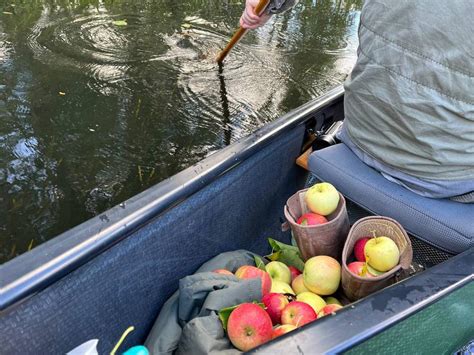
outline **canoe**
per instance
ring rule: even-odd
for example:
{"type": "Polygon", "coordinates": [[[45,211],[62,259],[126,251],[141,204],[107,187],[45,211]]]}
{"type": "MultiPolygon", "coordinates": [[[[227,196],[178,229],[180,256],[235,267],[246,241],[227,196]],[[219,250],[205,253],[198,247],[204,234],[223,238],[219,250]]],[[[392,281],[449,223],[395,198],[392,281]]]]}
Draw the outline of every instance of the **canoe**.
{"type": "MultiPolygon", "coordinates": [[[[336,122],[343,120],[343,90],[341,86],[306,104],[213,155],[117,206],[2,265],[0,271],[0,342],[3,354],[49,354],[64,353],[91,339],[99,339],[99,353],[109,352],[125,329],[132,325],[137,329],[126,338],[124,348],[143,343],[164,302],[176,291],[179,279],[194,272],[201,264],[220,253],[243,248],[264,256],[268,251],[267,237],[272,237],[286,243],[290,241],[289,232],[282,232],[283,206],[290,196],[307,185],[312,175],[294,162],[306,151],[316,132],[323,131],[336,122]]],[[[355,351],[374,348],[390,339],[392,346],[401,347],[437,336],[438,342],[424,342],[425,350],[436,349],[445,337],[454,349],[467,343],[472,320],[466,318],[474,311],[473,296],[474,247],[456,255],[439,249],[423,240],[413,237],[414,260],[420,272],[405,280],[363,299],[332,317],[326,317],[254,350],[260,353],[301,353],[355,351]],[[426,316],[439,313],[439,306],[445,316],[442,322],[426,316]],[[427,323],[409,332],[424,314],[427,323]]],[[[350,201],[348,206],[351,222],[373,213],[350,201]]]]}

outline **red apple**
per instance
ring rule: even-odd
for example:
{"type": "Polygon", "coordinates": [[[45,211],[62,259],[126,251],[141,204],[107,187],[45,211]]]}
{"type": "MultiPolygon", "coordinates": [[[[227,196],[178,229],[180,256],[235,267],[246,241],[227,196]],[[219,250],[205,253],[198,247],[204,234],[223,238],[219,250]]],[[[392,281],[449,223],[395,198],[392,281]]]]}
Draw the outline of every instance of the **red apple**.
{"type": "Polygon", "coordinates": [[[349,270],[354,274],[361,277],[367,277],[369,278],[375,276],[369,272],[367,266],[365,262],[356,261],[351,263],[347,265],[349,270]]]}
{"type": "Polygon", "coordinates": [[[281,325],[273,329],[273,334],[272,339],[273,339],[291,331],[292,331],[298,328],[297,327],[293,325],[289,324],[284,324],[286,325],[281,325]]]}
{"type": "Polygon", "coordinates": [[[296,268],[297,267],[292,266],[288,266],[289,270],[290,268],[291,276],[291,282],[293,282],[293,281],[298,275],[302,274],[301,271],[296,268]]]}
{"type": "Polygon", "coordinates": [[[248,351],[272,339],[273,331],[272,326],[272,322],[269,315],[258,305],[251,303],[245,303],[238,306],[230,315],[228,320],[227,329],[228,336],[233,345],[238,349],[242,351],[248,351]]]}
{"type": "Polygon", "coordinates": [[[318,314],[318,318],[331,314],[337,311],[342,308],[344,308],[340,305],[336,304],[329,304],[327,305],[321,309],[321,310],[318,314]]]}
{"type": "Polygon", "coordinates": [[[290,303],[283,309],[281,318],[282,324],[290,324],[299,327],[304,325],[317,319],[317,315],[313,308],[309,305],[303,302],[298,301],[294,301],[290,303]]]}
{"type": "Polygon", "coordinates": [[[235,276],[241,279],[245,279],[260,278],[262,286],[262,297],[269,293],[272,285],[272,281],[270,276],[267,272],[260,269],[256,267],[247,265],[241,267],[235,272],[235,276]]]}
{"type": "Polygon", "coordinates": [[[364,237],[356,241],[356,242],[354,246],[354,254],[356,259],[361,262],[365,262],[366,260],[364,250],[366,243],[372,238],[368,237],[364,237]]]}
{"type": "Polygon", "coordinates": [[[281,323],[281,314],[283,310],[289,302],[286,296],[280,293],[269,293],[262,298],[262,302],[264,303],[267,312],[270,316],[274,325],[281,323]]]}
{"type": "Polygon", "coordinates": [[[314,213],[307,213],[303,215],[297,220],[297,224],[299,224],[305,226],[309,226],[323,224],[328,222],[328,220],[324,216],[314,213]]]}
{"type": "Polygon", "coordinates": [[[212,272],[226,275],[233,275],[233,273],[225,269],[217,269],[212,272]]]}
{"type": "Polygon", "coordinates": [[[357,262],[353,262],[347,265],[349,270],[350,271],[354,274],[358,276],[362,276],[364,268],[365,263],[360,261],[355,261],[357,262]]]}

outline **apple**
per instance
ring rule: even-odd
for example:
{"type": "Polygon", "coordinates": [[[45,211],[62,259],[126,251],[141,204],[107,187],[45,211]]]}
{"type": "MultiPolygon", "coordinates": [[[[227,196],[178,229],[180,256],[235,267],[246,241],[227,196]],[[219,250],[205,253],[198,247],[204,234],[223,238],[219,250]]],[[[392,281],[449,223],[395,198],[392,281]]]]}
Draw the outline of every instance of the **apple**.
{"type": "Polygon", "coordinates": [[[293,266],[288,266],[289,270],[290,268],[291,276],[291,282],[293,282],[293,281],[297,276],[301,274],[301,271],[295,267],[293,266]]]}
{"type": "Polygon", "coordinates": [[[292,287],[292,288],[296,294],[297,295],[303,292],[305,292],[310,291],[305,287],[304,282],[304,278],[303,274],[299,274],[293,281],[291,285],[292,287]]]}
{"type": "Polygon", "coordinates": [[[318,318],[334,313],[340,309],[343,308],[341,305],[335,304],[329,304],[322,308],[318,314],[318,318]]]}
{"type": "Polygon", "coordinates": [[[366,264],[367,266],[367,270],[368,274],[372,275],[373,276],[378,276],[384,274],[384,272],[379,271],[375,269],[368,264],[366,264]]]}
{"type": "Polygon", "coordinates": [[[229,316],[227,327],[227,333],[230,340],[236,348],[242,351],[247,351],[256,347],[272,339],[273,331],[271,317],[259,305],[251,303],[245,303],[238,306],[229,316]]]}
{"type": "Polygon", "coordinates": [[[233,273],[225,269],[217,269],[213,271],[215,273],[227,275],[234,275],[233,273]]]}
{"type": "Polygon", "coordinates": [[[398,264],[400,257],[400,253],[398,248],[396,244],[393,240],[389,238],[384,236],[372,238],[366,243],[364,250],[366,259],[368,264],[375,269],[382,272],[389,271],[398,264]]]}
{"type": "Polygon", "coordinates": [[[368,237],[364,237],[356,241],[355,245],[354,246],[354,254],[356,259],[361,262],[365,262],[366,260],[364,252],[364,250],[366,243],[372,238],[368,237]]]}
{"type": "Polygon", "coordinates": [[[327,304],[328,305],[332,304],[336,304],[342,306],[342,304],[337,298],[330,296],[332,297],[325,297],[324,299],[327,304]]]}
{"type": "Polygon", "coordinates": [[[315,256],[306,261],[303,273],[305,287],[310,291],[319,295],[331,295],[338,289],[341,278],[341,266],[337,260],[328,256],[315,256]]]}
{"type": "Polygon", "coordinates": [[[305,292],[298,294],[296,300],[302,302],[309,304],[314,310],[317,314],[325,305],[326,307],[326,303],[323,298],[311,292],[305,292]]]}
{"type": "Polygon", "coordinates": [[[275,280],[284,282],[290,285],[291,281],[291,272],[287,265],[279,261],[272,261],[266,265],[265,268],[268,273],[272,279],[273,282],[275,280]]]}
{"type": "Polygon", "coordinates": [[[324,216],[314,213],[305,213],[307,214],[303,214],[297,221],[297,224],[305,226],[310,226],[322,224],[326,223],[329,221],[324,216]]]}
{"type": "Polygon", "coordinates": [[[281,325],[273,329],[273,334],[272,339],[273,339],[287,333],[296,329],[297,329],[297,327],[293,325],[289,324],[284,324],[286,325],[281,325]]]}
{"type": "Polygon", "coordinates": [[[282,311],[286,306],[289,302],[286,296],[280,293],[269,293],[262,298],[262,303],[265,305],[267,313],[268,313],[274,325],[281,323],[281,315],[282,311]]]}
{"type": "Polygon", "coordinates": [[[286,306],[282,312],[282,316],[281,318],[282,324],[289,324],[299,327],[304,325],[317,319],[317,315],[313,308],[309,305],[303,302],[297,301],[293,301],[286,306]]]}
{"type": "Polygon", "coordinates": [[[248,265],[245,265],[238,268],[234,275],[240,279],[244,279],[261,278],[262,293],[262,297],[270,292],[272,285],[272,281],[270,275],[266,272],[256,267],[248,265]]]}
{"type": "Polygon", "coordinates": [[[305,195],[305,201],[309,209],[313,212],[319,214],[323,216],[327,216],[334,212],[337,208],[339,201],[340,197],[339,193],[335,187],[331,183],[322,182],[315,185],[308,189],[305,195]]]}
{"type": "Polygon", "coordinates": [[[356,261],[347,265],[349,270],[350,271],[354,274],[362,277],[367,276],[366,274],[367,272],[365,267],[366,263],[364,262],[356,261]]]}
{"type": "Polygon", "coordinates": [[[270,293],[277,293],[290,294],[295,295],[294,291],[293,290],[288,284],[281,281],[275,280],[272,281],[271,289],[270,293]]]}

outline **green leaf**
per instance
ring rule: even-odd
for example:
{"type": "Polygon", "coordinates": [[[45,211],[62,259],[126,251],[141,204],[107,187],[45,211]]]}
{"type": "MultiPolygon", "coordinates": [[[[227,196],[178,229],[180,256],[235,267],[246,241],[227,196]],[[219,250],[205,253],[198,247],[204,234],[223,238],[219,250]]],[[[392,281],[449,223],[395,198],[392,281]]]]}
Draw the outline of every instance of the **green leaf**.
{"type": "Polygon", "coordinates": [[[264,271],[266,271],[264,259],[259,256],[255,255],[254,258],[255,263],[256,267],[264,271]]]}
{"type": "MultiPolygon", "coordinates": [[[[236,305],[234,306],[221,309],[218,313],[218,316],[222,323],[223,327],[223,328],[226,332],[227,329],[227,326],[230,315],[239,305],[236,305]]],[[[265,307],[263,303],[260,303],[256,301],[253,302],[253,303],[258,305],[262,308],[265,309],[265,307]]]]}
{"type": "Polygon", "coordinates": [[[284,263],[290,266],[295,266],[298,270],[303,271],[304,267],[304,262],[302,259],[298,248],[294,246],[285,244],[271,238],[268,239],[270,245],[272,248],[272,254],[265,256],[269,259],[273,261],[279,261],[284,263]]]}
{"type": "Polygon", "coordinates": [[[227,328],[227,326],[228,320],[232,311],[236,309],[238,306],[237,304],[236,306],[230,307],[225,308],[220,310],[218,313],[219,319],[221,320],[223,327],[223,328],[226,332],[227,328]]]}
{"type": "Polygon", "coordinates": [[[116,20],[112,22],[114,25],[119,26],[127,26],[128,24],[126,19],[122,19],[124,20],[116,20]]]}

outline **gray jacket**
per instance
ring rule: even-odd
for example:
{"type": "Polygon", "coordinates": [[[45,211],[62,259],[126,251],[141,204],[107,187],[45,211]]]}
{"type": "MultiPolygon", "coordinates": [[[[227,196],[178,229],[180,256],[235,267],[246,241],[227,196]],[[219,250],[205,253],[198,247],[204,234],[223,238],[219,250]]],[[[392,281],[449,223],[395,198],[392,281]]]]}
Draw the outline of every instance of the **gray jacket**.
{"type": "Polygon", "coordinates": [[[474,4],[472,0],[445,1],[441,0],[398,1],[388,0],[366,0],[362,11],[359,35],[360,40],[357,63],[345,85],[346,132],[357,147],[375,160],[393,169],[416,178],[441,181],[474,181],[474,23],[472,19],[474,4]]]}

